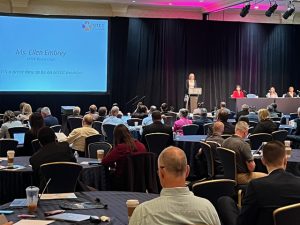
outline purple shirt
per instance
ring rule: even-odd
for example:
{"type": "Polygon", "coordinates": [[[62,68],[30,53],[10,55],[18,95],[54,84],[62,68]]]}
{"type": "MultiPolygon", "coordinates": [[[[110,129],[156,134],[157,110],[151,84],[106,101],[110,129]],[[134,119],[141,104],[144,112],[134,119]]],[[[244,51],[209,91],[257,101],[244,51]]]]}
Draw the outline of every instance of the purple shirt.
{"type": "Polygon", "coordinates": [[[183,131],[182,128],[185,124],[186,125],[192,124],[192,121],[186,118],[182,117],[181,119],[177,120],[174,124],[174,132],[178,133],[179,135],[183,135],[183,131]]]}

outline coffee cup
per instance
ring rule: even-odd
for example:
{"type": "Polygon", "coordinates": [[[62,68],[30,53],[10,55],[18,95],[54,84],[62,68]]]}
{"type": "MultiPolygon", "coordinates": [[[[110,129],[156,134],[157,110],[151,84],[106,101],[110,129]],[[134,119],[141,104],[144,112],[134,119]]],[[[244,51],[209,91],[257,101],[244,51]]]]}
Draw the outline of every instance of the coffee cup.
{"type": "Polygon", "coordinates": [[[99,162],[101,162],[104,156],[104,150],[100,149],[101,150],[97,150],[97,158],[99,162]]]}
{"type": "Polygon", "coordinates": [[[7,157],[8,163],[7,164],[8,168],[13,168],[13,164],[14,160],[15,152],[14,150],[8,150],[7,153],[7,157]]]}
{"type": "Polygon", "coordinates": [[[34,186],[30,186],[26,188],[26,193],[27,201],[28,211],[31,213],[35,212],[37,210],[38,196],[39,192],[39,188],[34,186]]]}
{"type": "Polygon", "coordinates": [[[139,205],[139,201],[135,199],[129,199],[131,200],[127,200],[126,203],[128,211],[128,218],[129,220],[132,215],[135,208],[139,205]]]}

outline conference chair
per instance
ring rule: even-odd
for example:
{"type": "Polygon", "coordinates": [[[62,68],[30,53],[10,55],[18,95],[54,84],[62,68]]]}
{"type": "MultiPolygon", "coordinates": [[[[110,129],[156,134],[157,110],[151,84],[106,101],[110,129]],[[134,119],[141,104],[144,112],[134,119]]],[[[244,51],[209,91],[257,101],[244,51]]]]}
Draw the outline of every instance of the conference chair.
{"type": "Polygon", "coordinates": [[[279,131],[275,131],[271,133],[271,134],[273,138],[273,140],[275,140],[279,141],[283,143],[286,139],[288,134],[288,131],[286,130],[277,130],[279,131]]]}
{"type": "Polygon", "coordinates": [[[252,134],[254,130],[254,127],[249,127],[248,132],[248,134],[252,134]]]}
{"type": "Polygon", "coordinates": [[[96,135],[92,135],[85,138],[85,156],[88,157],[88,145],[92,143],[104,141],[103,135],[99,134],[94,134],[96,135]]]}
{"type": "Polygon", "coordinates": [[[150,151],[145,153],[133,153],[128,156],[125,160],[127,161],[127,176],[125,177],[127,182],[127,191],[140,192],[155,193],[159,193],[157,174],[157,164],[156,155],[150,151]]]}
{"type": "Polygon", "coordinates": [[[270,119],[274,122],[280,122],[281,120],[281,118],[279,117],[270,117],[270,119]]]}
{"type": "Polygon", "coordinates": [[[274,210],[273,214],[274,224],[275,225],[299,225],[300,217],[300,203],[296,203],[298,204],[294,204],[278,208],[279,209],[274,210]]]}
{"type": "Polygon", "coordinates": [[[249,127],[251,127],[255,128],[258,123],[258,122],[253,121],[249,121],[249,127]]]}
{"type": "Polygon", "coordinates": [[[92,128],[93,128],[99,132],[99,134],[102,134],[102,122],[100,121],[94,121],[92,124],[92,128]]]}
{"type": "Polygon", "coordinates": [[[99,116],[97,120],[95,121],[103,122],[106,117],[104,116],[99,116]]]}
{"type": "Polygon", "coordinates": [[[69,127],[70,131],[70,132],[74,129],[82,127],[82,122],[83,118],[77,117],[71,117],[67,118],[68,129],[69,127]]]}
{"type": "Polygon", "coordinates": [[[149,133],[151,134],[146,134],[145,137],[147,144],[149,152],[153,152],[154,153],[158,156],[162,151],[163,149],[167,147],[169,138],[169,134],[163,133],[149,133]]]}
{"type": "Polygon", "coordinates": [[[46,191],[48,193],[66,193],[75,192],[76,185],[77,183],[78,177],[82,169],[82,166],[76,163],[66,162],[54,162],[50,163],[42,164],[40,167],[41,174],[44,176],[44,182],[42,183],[46,183],[49,181],[46,191]]]}
{"type": "Polygon", "coordinates": [[[188,124],[190,125],[185,125],[182,127],[183,133],[183,135],[197,135],[199,127],[199,125],[193,124],[188,124]]]}
{"type": "Polygon", "coordinates": [[[16,151],[17,149],[18,141],[13,139],[0,139],[0,157],[7,157],[7,151],[10,150],[14,150],[16,151]]]}
{"type": "Polygon", "coordinates": [[[208,199],[217,209],[217,202],[220,197],[225,196],[234,197],[235,195],[235,190],[236,182],[235,180],[225,179],[219,179],[215,180],[201,181],[192,185],[192,192],[193,192],[195,196],[202,197],[208,199]]]}
{"type": "Polygon", "coordinates": [[[232,134],[222,134],[221,137],[225,139],[226,139],[232,136],[232,134]]]}
{"type": "Polygon", "coordinates": [[[54,125],[49,127],[56,133],[60,133],[61,131],[62,125],[54,125]]]}
{"type": "Polygon", "coordinates": [[[3,119],[4,115],[5,114],[0,114],[0,119],[3,119]]]}
{"type": "Polygon", "coordinates": [[[273,140],[272,135],[267,133],[256,133],[258,134],[253,134],[249,135],[250,142],[251,148],[252,150],[256,150],[259,149],[263,142],[268,142],[273,140]]]}
{"type": "Polygon", "coordinates": [[[171,116],[164,116],[163,118],[162,116],[165,125],[167,125],[173,127],[176,120],[171,116]]]}
{"type": "Polygon", "coordinates": [[[41,147],[40,143],[38,139],[35,139],[31,141],[31,144],[33,149],[33,153],[37,152],[41,147]]]}
{"type": "Polygon", "coordinates": [[[203,125],[203,129],[204,133],[202,134],[207,135],[208,133],[209,128],[212,128],[213,124],[213,123],[207,123],[203,125]]]}
{"type": "Polygon", "coordinates": [[[103,126],[103,129],[106,134],[106,141],[111,144],[113,144],[113,136],[114,130],[116,126],[117,125],[109,124],[105,124],[101,126],[103,126]]]}
{"type": "Polygon", "coordinates": [[[290,119],[288,120],[293,120],[297,118],[298,118],[298,113],[290,113],[290,119]]]}
{"type": "Polygon", "coordinates": [[[97,156],[97,150],[104,150],[104,154],[106,155],[112,148],[112,145],[106,142],[93,142],[95,143],[90,143],[88,146],[88,156],[86,157],[91,158],[95,158],[96,160],[97,156]]]}
{"type": "Polygon", "coordinates": [[[17,133],[25,133],[30,129],[27,127],[11,127],[13,128],[8,128],[8,130],[10,137],[11,138],[13,139],[14,138],[14,134],[17,133]]]}
{"type": "Polygon", "coordinates": [[[200,144],[203,155],[204,154],[207,164],[207,175],[208,175],[207,179],[213,179],[215,175],[214,165],[214,161],[213,156],[210,145],[208,143],[201,141],[200,140],[200,144]]]}
{"type": "Polygon", "coordinates": [[[135,126],[135,122],[138,122],[138,125],[142,125],[142,119],[136,118],[132,118],[127,120],[127,124],[130,126],[135,126]]]}
{"type": "Polygon", "coordinates": [[[168,116],[172,116],[175,122],[177,120],[178,114],[174,112],[168,111],[170,112],[168,112],[163,115],[168,116]]]}
{"type": "Polygon", "coordinates": [[[206,143],[210,146],[211,154],[214,164],[214,178],[215,178],[219,179],[224,177],[223,174],[223,166],[222,164],[219,156],[217,150],[218,147],[222,147],[221,146],[218,142],[212,141],[205,141],[205,143],[206,143]]]}

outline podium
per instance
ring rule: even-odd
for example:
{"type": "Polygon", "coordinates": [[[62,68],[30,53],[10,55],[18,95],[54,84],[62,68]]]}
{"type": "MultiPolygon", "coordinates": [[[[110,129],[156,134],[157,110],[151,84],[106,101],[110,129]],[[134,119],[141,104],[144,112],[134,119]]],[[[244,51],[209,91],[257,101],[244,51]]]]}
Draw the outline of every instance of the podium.
{"type": "Polygon", "coordinates": [[[189,101],[187,101],[186,109],[187,108],[188,110],[188,102],[189,104],[189,109],[191,113],[197,108],[198,99],[199,95],[202,95],[202,88],[190,88],[188,89],[189,101]]]}

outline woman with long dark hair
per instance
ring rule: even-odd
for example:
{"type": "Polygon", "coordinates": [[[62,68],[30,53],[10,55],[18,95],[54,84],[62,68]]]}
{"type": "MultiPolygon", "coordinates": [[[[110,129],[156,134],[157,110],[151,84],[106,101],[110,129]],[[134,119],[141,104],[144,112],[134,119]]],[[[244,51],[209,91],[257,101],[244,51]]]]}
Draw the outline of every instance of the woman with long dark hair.
{"type": "Polygon", "coordinates": [[[114,189],[121,190],[127,189],[124,186],[125,181],[124,174],[126,170],[126,160],[125,160],[127,156],[133,153],[142,152],[146,152],[146,148],[142,143],[137,140],[133,139],[128,129],[124,124],[120,124],[115,127],[114,132],[114,144],[113,148],[109,151],[103,159],[102,164],[106,166],[114,167],[115,169],[114,177],[112,182],[114,183],[114,189]]]}

